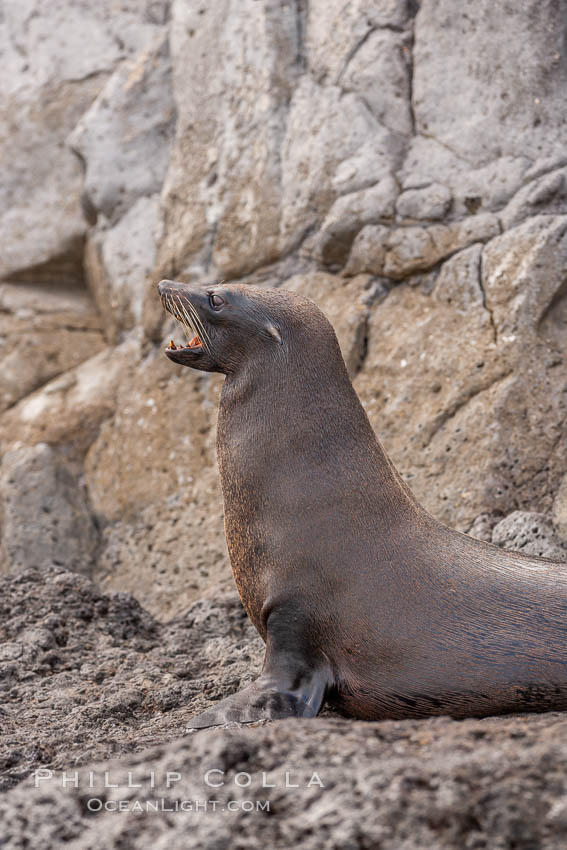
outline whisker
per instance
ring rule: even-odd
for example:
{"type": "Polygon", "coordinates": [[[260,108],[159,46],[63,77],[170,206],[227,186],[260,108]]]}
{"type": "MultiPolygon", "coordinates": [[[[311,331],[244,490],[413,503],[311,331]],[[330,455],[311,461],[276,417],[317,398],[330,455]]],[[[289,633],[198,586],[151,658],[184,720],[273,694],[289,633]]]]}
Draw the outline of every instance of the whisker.
{"type": "Polygon", "coordinates": [[[165,297],[166,297],[166,302],[168,306],[167,308],[170,313],[173,317],[177,319],[176,310],[174,302],[172,297],[171,294],[167,293],[165,297]]]}
{"type": "Polygon", "coordinates": [[[195,323],[200,330],[200,335],[202,335],[205,342],[207,335],[202,321],[198,315],[196,309],[189,302],[188,308],[195,323]]]}
{"type": "Polygon", "coordinates": [[[193,322],[187,311],[187,310],[183,302],[178,297],[178,303],[183,315],[183,320],[186,321],[189,326],[193,327],[193,322]]]}
{"type": "Polygon", "coordinates": [[[188,301],[188,306],[191,313],[194,319],[198,324],[201,330],[201,334],[203,338],[203,342],[209,353],[211,353],[211,343],[210,336],[205,328],[204,324],[202,320],[198,314],[195,307],[188,301]]]}
{"type": "MultiPolygon", "coordinates": [[[[203,322],[200,317],[196,317],[199,318],[199,323],[202,330],[203,342],[209,353],[211,353],[211,340],[210,335],[203,322]]],[[[194,308],[193,312],[195,313],[196,311],[194,308]]]]}
{"type": "Polygon", "coordinates": [[[198,315],[196,310],[190,302],[187,302],[187,306],[183,305],[183,308],[186,314],[186,308],[187,307],[192,318],[192,322],[196,327],[196,332],[198,336],[202,337],[202,341],[206,349],[210,352],[210,348],[208,342],[208,335],[200,318],[198,315]]]}
{"type": "Polygon", "coordinates": [[[182,302],[179,296],[175,296],[175,300],[181,309],[187,320],[180,315],[176,313],[176,317],[181,324],[182,324],[187,341],[189,343],[196,333],[192,323],[189,318],[182,302]]]}
{"type": "Polygon", "coordinates": [[[188,313],[183,303],[179,298],[178,302],[184,317],[182,320],[184,324],[188,327],[193,334],[194,337],[197,333],[194,323],[188,313]]]}
{"type": "Polygon", "coordinates": [[[166,312],[174,318],[176,318],[175,313],[175,309],[171,297],[169,293],[165,293],[162,297],[162,301],[166,312]]]}
{"type": "Polygon", "coordinates": [[[197,324],[200,329],[200,335],[202,338],[202,342],[209,354],[211,354],[211,343],[209,334],[205,327],[203,320],[199,316],[195,307],[189,303],[188,306],[192,315],[194,320],[197,324]]]}

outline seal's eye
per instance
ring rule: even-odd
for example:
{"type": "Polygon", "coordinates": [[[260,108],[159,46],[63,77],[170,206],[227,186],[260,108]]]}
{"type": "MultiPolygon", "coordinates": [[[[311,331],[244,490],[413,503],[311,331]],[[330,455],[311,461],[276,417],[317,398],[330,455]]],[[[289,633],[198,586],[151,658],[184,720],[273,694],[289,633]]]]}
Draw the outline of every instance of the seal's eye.
{"type": "Polygon", "coordinates": [[[224,305],[225,301],[220,295],[216,294],[211,294],[209,297],[209,301],[212,308],[218,310],[224,305]]]}

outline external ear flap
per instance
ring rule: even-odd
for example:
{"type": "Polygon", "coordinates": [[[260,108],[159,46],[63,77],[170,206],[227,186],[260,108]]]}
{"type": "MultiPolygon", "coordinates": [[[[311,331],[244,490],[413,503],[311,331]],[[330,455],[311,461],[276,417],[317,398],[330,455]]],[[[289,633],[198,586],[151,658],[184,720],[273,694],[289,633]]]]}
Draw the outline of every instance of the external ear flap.
{"type": "Polygon", "coordinates": [[[267,333],[272,337],[281,345],[282,343],[282,338],[279,330],[272,324],[267,324],[266,329],[267,333]]]}

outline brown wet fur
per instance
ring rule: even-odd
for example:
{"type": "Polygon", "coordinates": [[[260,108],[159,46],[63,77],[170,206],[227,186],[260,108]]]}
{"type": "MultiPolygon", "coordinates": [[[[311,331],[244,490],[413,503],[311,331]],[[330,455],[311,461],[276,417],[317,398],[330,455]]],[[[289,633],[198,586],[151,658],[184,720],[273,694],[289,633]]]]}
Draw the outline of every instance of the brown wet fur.
{"type": "Polygon", "coordinates": [[[319,309],[307,299],[290,292],[231,285],[203,289],[163,281],[161,291],[174,287],[208,318],[202,299],[211,291],[224,293],[231,307],[219,325],[219,317],[210,316],[211,353],[183,354],[185,364],[226,373],[218,417],[217,452],[225,506],[225,532],[235,579],[247,613],[267,643],[266,665],[256,689],[235,695],[194,725],[212,725],[225,719],[250,720],[258,716],[258,693],[285,694],[293,708],[269,705],[266,717],[301,715],[306,699],[316,714],[325,697],[354,717],[369,719],[419,717],[430,715],[477,716],[507,712],[567,709],[567,566],[503,550],[447,528],[425,512],[401,479],[375,435],[349,379],[333,329],[319,309]]]}

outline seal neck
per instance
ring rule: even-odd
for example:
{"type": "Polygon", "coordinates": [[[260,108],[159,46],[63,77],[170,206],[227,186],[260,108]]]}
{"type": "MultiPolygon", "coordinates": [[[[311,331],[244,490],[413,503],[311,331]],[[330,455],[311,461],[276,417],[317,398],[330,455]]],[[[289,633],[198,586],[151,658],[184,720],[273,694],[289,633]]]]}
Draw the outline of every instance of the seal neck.
{"type": "Polygon", "coordinates": [[[221,396],[217,433],[217,448],[222,478],[224,466],[246,479],[248,485],[262,489],[268,475],[272,489],[279,477],[287,481],[294,476],[306,487],[336,487],[345,499],[361,500],[388,510],[406,508],[414,512],[422,510],[379,442],[349,378],[336,338],[332,347],[322,346],[323,357],[301,350],[292,357],[283,347],[268,358],[226,377],[221,396]]]}

